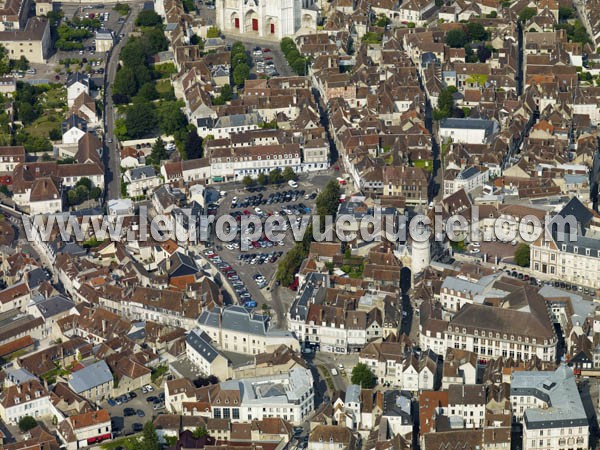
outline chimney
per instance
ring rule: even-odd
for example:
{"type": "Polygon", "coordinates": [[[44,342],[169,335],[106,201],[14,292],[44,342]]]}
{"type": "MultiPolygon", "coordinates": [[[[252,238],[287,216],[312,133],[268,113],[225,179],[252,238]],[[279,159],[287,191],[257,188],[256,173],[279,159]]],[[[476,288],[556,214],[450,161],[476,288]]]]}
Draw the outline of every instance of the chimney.
{"type": "Polygon", "coordinates": [[[105,333],[106,333],[106,328],[107,322],[106,324],[106,319],[102,319],[102,332],[105,333]]]}

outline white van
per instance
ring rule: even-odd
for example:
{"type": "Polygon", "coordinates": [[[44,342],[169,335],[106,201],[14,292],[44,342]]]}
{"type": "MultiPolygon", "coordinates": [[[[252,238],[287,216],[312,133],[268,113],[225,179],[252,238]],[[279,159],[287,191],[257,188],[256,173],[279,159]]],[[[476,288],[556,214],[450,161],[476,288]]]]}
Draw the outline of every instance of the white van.
{"type": "Polygon", "coordinates": [[[298,183],[297,182],[293,180],[289,180],[288,183],[290,187],[294,188],[294,189],[298,187],[298,183]]]}

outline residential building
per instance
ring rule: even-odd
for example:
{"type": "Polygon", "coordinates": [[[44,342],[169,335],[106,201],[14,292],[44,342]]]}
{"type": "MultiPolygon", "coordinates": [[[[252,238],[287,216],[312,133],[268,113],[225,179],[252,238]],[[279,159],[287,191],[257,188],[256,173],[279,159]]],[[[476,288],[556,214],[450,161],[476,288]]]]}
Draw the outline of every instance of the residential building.
{"type": "Polygon", "coordinates": [[[126,184],[127,194],[130,197],[148,196],[157,188],[162,184],[162,180],[153,167],[149,166],[143,166],[127,170],[124,174],[123,178],[126,184]]]}
{"type": "Polygon", "coordinates": [[[516,371],[512,373],[511,382],[510,398],[514,419],[522,423],[523,427],[523,436],[522,449],[527,450],[538,450],[550,448],[559,450],[574,449],[587,449],[589,445],[589,419],[584,408],[572,369],[563,364],[553,372],[529,371],[516,371]]]}
{"type": "Polygon", "coordinates": [[[240,306],[227,306],[223,308],[217,307],[210,311],[203,311],[198,319],[198,327],[209,336],[213,343],[223,350],[252,355],[273,351],[283,344],[297,350],[299,349],[298,340],[289,332],[270,328],[270,317],[251,312],[240,306]]]}
{"type": "Polygon", "coordinates": [[[186,355],[189,361],[199,368],[205,376],[214,375],[220,379],[226,379],[231,378],[231,369],[229,360],[214,347],[208,335],[204,332],[200,332],[197,330],[191,330],[186,338],[186,355]]]}
{"type": "Polygon", "coordinates": [[[100,409],[96,410],[74,415],[68,417],[63,421],[59,423],[57,431],[60,438],[67,450],[75,450],[99,443],[108,439],[112,439],[112,428],[110,416],[107,410],[100,409]]]}
{"type": "Polygon", "coordinates": [[[559,279],[563,281],[594,288],[600,288],[600,278],[596,275],[600,269],[600,237],[597,232],[598,220],[597,215],[584,206],[579,199],[574,196],[552,220],[548,228],[548,232],[543,234],[534,242],[530,246],[530,265],[533,275],[542,279],[559,279]]]}
{"type": "Polygon", "coordinates": [[[449,141],[457,143],[476,144],[480,144],[489,143],[499,130],[498,123],[493,120],[477,119],[465,118],[467,119],[453,118],[448,118],[441,121],[439,127],[439,136],[442,141],[449,141]]]}
{"type": "Polygon", "coordinates": [[[50,25],[47,19],[43,17],[31,17],[27,22],[24,29],[0,31],[0,43],[6,50],[10,59],[19,59],[24,56],[30,63],[46,64],[51,51],[51,40],[50,25]]]}
{"type": "Polygon", "coordinates": [[[20,419],[26,416],[30,416],[36,418],[47,418],[55,414],[49,394],[39,381],[35,379],[18,384],[5,387],[0,394],[0,417],[6,423],[16,425],[20,419]]]}
{"type": "Polygon", "coordinates": [[[463,188],[468,193],[479,187],[483,187],[484,184],[489,181],[490,171],[487,167],[482,167],[472,166],[462,170],[455,176],[452,175],[445,179],[444,180],[444,197],[451,195],[463,188]]]}
{"type": "Polygon", "coordinates": [[[448,387],[448,415],[450,419],[455,418],[462,421],[464,428],[483,428],[485,420],[486,404],[486,387],[483,385],[477,385],[453,384],[448,387]]]}
{"type": "Polygon", "coordinates": [[[113,375],[109,367],[105,361],[101,360],[71,374],[68,383],[69,387],[77,394],[93,402],[98,402],[110,396],[114,380],[113,375]]]}

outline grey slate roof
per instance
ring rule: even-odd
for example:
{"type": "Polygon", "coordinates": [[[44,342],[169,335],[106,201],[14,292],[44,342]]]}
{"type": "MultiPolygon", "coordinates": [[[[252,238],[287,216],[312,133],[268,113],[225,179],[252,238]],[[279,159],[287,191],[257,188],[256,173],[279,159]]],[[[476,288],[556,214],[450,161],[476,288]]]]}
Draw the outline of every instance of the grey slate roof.
{"type": "Polygon", "coordinates": [[[186,336],[186,345],[190,346],[207,361],[211,363],[216,359],[219,353],[213,345],[212,346],[211,340],[208,335],[204,332],[200,330],[193,330],[186,336]]]}
{"type": "MultiPolygon", "coordinates": [[[[298,317],[301,321],[305,321],[307,317],[309,308],[311,303],[311,299],[318,297],[324,297],[325,293],[325,288],[329,287],[329,277],[325,274],[314,272],[312,272],[306,275],[305,281],[301,288],[299,296],[295,300],[290,309],[290,314],[293,318],[298,317]]],[[[316,301],[314,303],[322,303],[316,301]]]]}
{"type": "Polygon", "coordinates": [[[529,408],[524,411],[524,418],[528,429],[536,429],[566,427],[583,426],[588,426],[588,419],[577,387],[572,369],[562,364],[555,372],[538,371],[534,372],[525,371],[513,373],[511,383],[511,396],[533,396],[547,403],[549,407],[545,409],[539,408],[529,408]]]}
{"type": "Polygon", "coordinates": [[[268,325],[268,316],[250,313],[242,306],[233,305],[221,308],[217,307],[210,311],[204,311],[198,320],[199,324],[218,328],[220,323],[222,329],[233,330],[250,334],[263,335],[267,335],[268,325]]]}
{"type": "Polygon", "coordinates": [[[138,180],[144,178],[148,178],[156,176],[156,172],[154,168],[150,166],[143,166],[141,167],[137,167],[133,169],[131,169],[130,174],[132,180],[138,180]]]}
{"type": "Polygon", "coordinates": [[[86,75],[82,73],[78,72],[71,74],[67,79],[67,87],[69,87],[74,84],[74,83],[79,82],[89,87],[89,77],[86,75]]]}
{"type": "Polygon", "coordinates": [[[259,114],[255,112],[245,114],[235,114],[227,116],[220,117],[215,124],[215,128],[240,127],[240,126],[257,125],[261,122],[261,118],[259,114]]]}
{"type": "Polygon", "coordinates": [[[36,303],[35,307],[36,306],[42,315],[45,319],[56,315],[69,310],[70,309],[75,306],[75,303],[71,300],[67,298],[60,295],[56,295],[48,298],[36,303]]]}
{"type": "Polygon", "coordinates": [[[80,394],[97,386],[100,386],[106,383],[112,383],[113,379],[113,375],[110,370],[110,369],[104,359],[73,373],[69,381],[69,385],[75,393],[80,394]]]}
{"type": "Polygon", "coordinates": [[[483,119],[463,118],[445,118],[440,123],[440,127],[443,128],[468,129],[481,129],[486,130],[487,133],[491,133],[494,129],[494,121],[490,120],[483,119]]]}

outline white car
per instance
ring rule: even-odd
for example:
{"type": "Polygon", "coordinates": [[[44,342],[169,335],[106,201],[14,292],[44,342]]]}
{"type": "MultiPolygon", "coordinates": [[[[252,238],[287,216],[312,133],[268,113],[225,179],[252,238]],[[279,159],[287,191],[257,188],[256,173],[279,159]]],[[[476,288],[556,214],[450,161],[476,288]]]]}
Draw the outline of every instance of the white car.
{"type": "Polygon", "coordinates": [[[154,390],[154,388],[150,385],[149,384],[143,387],[149,392],[153,392],[154,390]]]}
{"type": "Polygon", "coordinates": [[[255,212],[259,215],[263,213],[263,211],[258,207],[256,207],[255,210],[255,212]]]}
{"type": "Polygon", "coordinates": [[[337,376],[338,375],[338,371],[334,368],[331,369],[331,373],[333,376],[337,376]]]}

